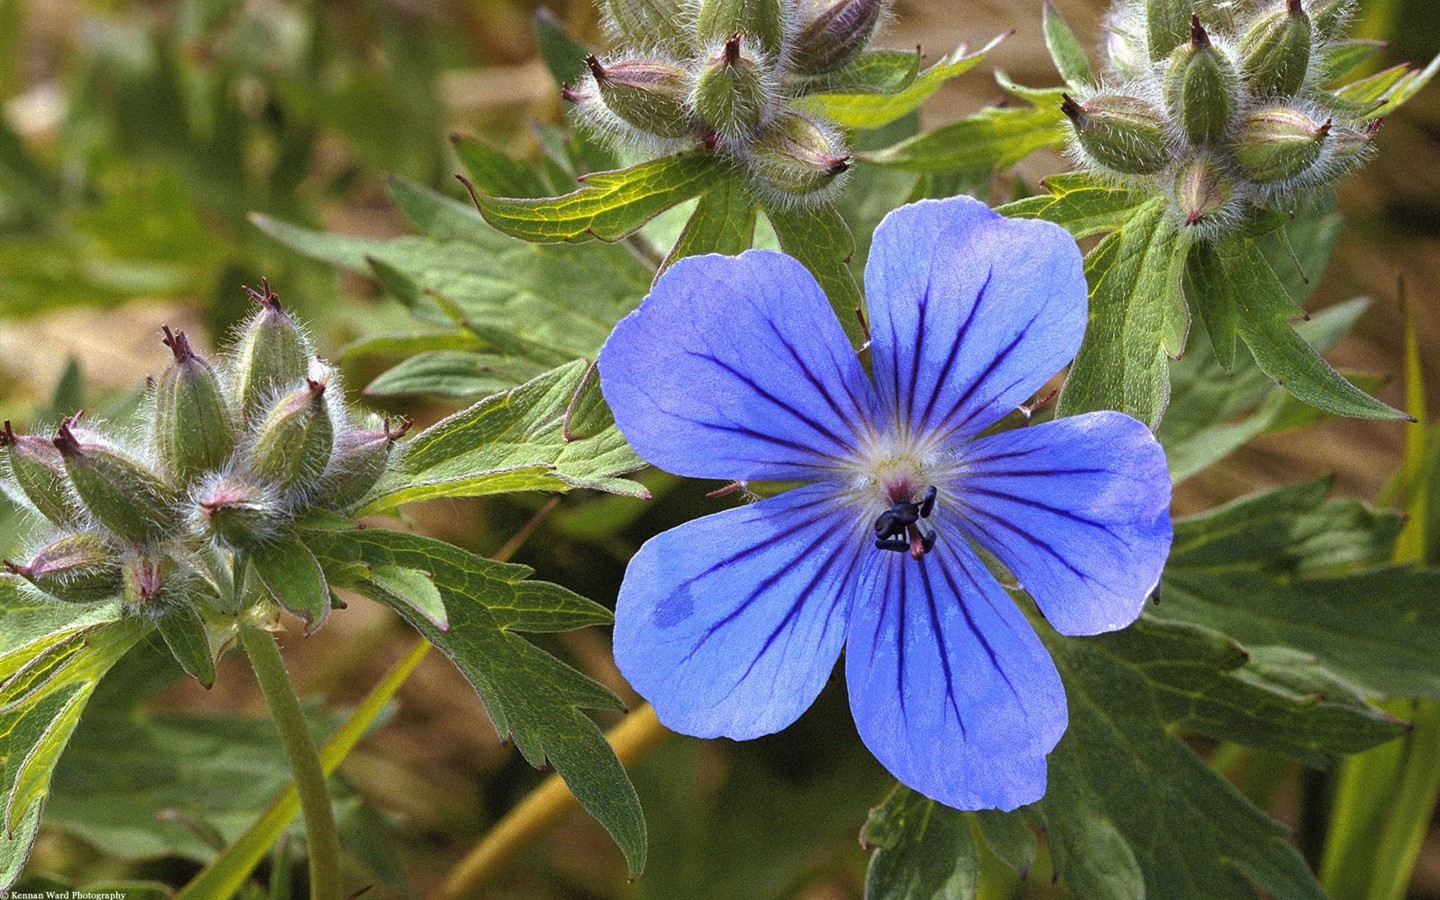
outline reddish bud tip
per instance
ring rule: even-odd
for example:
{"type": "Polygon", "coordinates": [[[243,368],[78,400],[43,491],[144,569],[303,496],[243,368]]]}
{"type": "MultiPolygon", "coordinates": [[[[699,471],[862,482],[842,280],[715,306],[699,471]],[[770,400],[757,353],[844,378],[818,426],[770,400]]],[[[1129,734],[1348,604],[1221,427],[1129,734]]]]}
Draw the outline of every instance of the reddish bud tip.
{"type": "Polygon", "coordinates": [[[1367,138],[1373,139],[1378,133],[1385,119],[1381,118],[1377,118],[1365,124],[1363,131],[1367,138]]]}
{"type": "Polygon", "coordinates": [[[836,176],[848,170],[852,163],[853,157],[847,155],[843,157],[836,157],[829,161],[826,171],[830,176],[836,176]]]}
{"type": "Polygon", "coordinates": [[[1082,106],[1077,102],[1067,93],[1063,93],[1062,97],[1061,112],[1068,118],[1077,123],[1082,116],[1084,111],[1082,106]]]}
{"type": "Polygon", "coordinates": [[[176,363],[182,363],[195,357],[189,345],[187,337],[184,331],[179,330],[172,332],[168,326],[162,326],[162,330],[165,335],[161,342],[172,350],[176,363]]]}
{"type": "Polygon", "coordinates": [[[606,78],[606,71],[596,56],[592,54],[585,57],[585,62],[597,82],[603,82],[606,78]]]}
{"type": "Polygon", "coordinates": [[[1289,13],[1292,15],[1297,15],[1303,13],[1302,4],[1302,0],[1288,0],[1287,8],[1289,13]]]}
{"type": "Polygon", "coordinates": [[[725,61],[727,65],[734,65],[740,61],[742,33],[737,31],[728,38],[724,46],[724,51],[725,61]]]}
{"type": "Polygon", "coordinates": [[[1210,40],[1208,34],[1201,23],[1198,15],[1192,15],[1191,20],[1191,40],[1192,48],[1199,49],[1210,46],[1210,40]]]}
{"type": "Polygon", "coordinates": [[[323,396],[327,387],[327,383],[324,379],[319,381],[306,377],[307,386],[312,399],[317,399],[323,396]]]}
{"type": "Polygon", "coordinates": [[[578,103],[586,96],[573,89],[569,82],[562,84],[560,93],[562,98],[566,101],[572,103],[578,103]]]}
{"type": "Polygon", "coordinates": [[[384,433],[388,440],[393,441],[397,440],[404,436],[411,428],[413,424],[413,420],[409,418],[402,418],[396,426],[392,430],[391,419],[387,416],[384,421],[384,433]]]}
{"type": "Polygon", "coordinates": [[[80,443],[71,430],[71,426],[74,416],[61,424],[53,440],[54,444],[63,456],[80,456],[82,452],[80,443]]]}
{"type": "Polygon", "coordinates": [[[24,576],[31,573],[27,567],[18,565],[9,560],[3,560],[3,566],[10,574],[24,576]]]}
{"type": "Polygon", "coordinates": [[[14,446],[18,443],[18,439],[14,431],[10,420],[3,421],[3,430],[0,430],[0,447],[14,446]]]}
{"type": "Polygon", "coordinates": [[[1317,130],[1317,136],[1322,137],[1327,136],[1331,131],[1333,127],[1333,119],[1327,119],[1317,130]]]}
{"type": "Polygon", "coordinates": [[[257,291],[249,286],[242,286],[242,288],[253,300],[261,305],[278,313],[284,311],[277,295],[272,290],[268,282],[268,278],[262,277],[261,291],[257,291]]]}

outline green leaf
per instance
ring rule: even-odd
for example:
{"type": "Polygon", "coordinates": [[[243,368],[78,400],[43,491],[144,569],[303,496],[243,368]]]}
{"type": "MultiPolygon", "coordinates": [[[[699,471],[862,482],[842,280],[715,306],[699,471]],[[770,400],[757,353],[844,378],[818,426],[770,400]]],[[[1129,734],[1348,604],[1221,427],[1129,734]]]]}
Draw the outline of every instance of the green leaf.
{"type": "MultiPolygon", "coordinates": [[[[645,857],[645,823],[632,785],[599,728],[581,710],[622,708],[614,694],[534,646],[514,633],[566,630],[610,621],[609,611],[556,585],[527,581],[528,568],[489,561],[440,541],[391,531],[368,529],[342,533],[315,533],[310,541],[322,557],[342,564],[358,559],[373,566],[391,566],[429,572],[448,613],[450,630],[443,632],[406,602],[391,607],[455,662],[480,695],[500,735],[513,738],[518,749],[533,766],[551,763],[586,809],[604,825],[624,853],[633,877],[643,869],[645,857]]],[[[349,585],[365,593],[365,582],[349,585]]],[[[372,599],[388,602],[383,592],[372,599]]]]}
{"type": "Polygon", "coordinates": [[[426,395],[448,398],[471,400],[511,389],[541,373],[539,366],[526,359],[488,353],[452,350],[417,353],[388,370],[366,386],[364,393],[369,397],[388,397],[408,395],[426,395]]]}
{"type": "Polygon", "coordinates": [[[1105,409],[1121,410],[1154,427],[1160,420],[1169,398],[1169,357],[1179,356],[1185,345],[1189,316],[1180,283],[1189,241],[1174,225],[1164,198],[1155,198],[1140,206],[1119,231],[1106,237],[1086,258],[1085,269],[1090,288],[1090,323],[1059,400],[1060,416],[1105,409]]]}
{"type": "Polygon", "coordinates": [[[631,235],[656,215],[703,192],[712,182],[730,174],[730,164],[714,153],[694,152],[660,158],[623,169],[581,176],[582,188],[560,197],[533,199],[496,197],[479,194],[474,199],[485,220],[500,232],[532,242],[584,241],[594,238],[611,243],[631,235]]]}
{"type": "Polygon", "coordinates": [[[975,897],[979,878],[976,851],[969,821],[965,814],[937,803],[898,784],[881,805],[873,809],[861,833],[861,844],[874,848],[866,875],[865,896],[870,900],[962,900],[975,897]]]}
{"type": "MultiPolygon", "coordinates": [[[[533,169],[515,160],[501,150],[477,140],[457,135],[450,138],[457,157],[464,167],[474,189],[486,195],[528,198],[542,197],[548,192],[545,183],[533,169]]],[[[583,55],[579,59],[583,68],[583,55]]]]}
{"type": "Polygon", "coordinates": [[[1338,374],[1288,324],[1299,313],[1291,296],[1253,240],[1235,235],[1197,250],[1196,263],[1190,267],[1188,284],[1223,365],[1232,354],[1235,334],[1247,343],[1260,369],[1304,403],[1337,415],[1373,419],[1401,419],[1405,415],[1369,396],[1338,374]]]}
{"type": "Polygon", "coordinates": [[[1045,0],[1043,11],[1043,27],[1046,46],[1058,72],[1068,85],[1078,88],[1088,88],[1092,81],[1091,68],[1084,50],[1070,27],[1051,0],[1045,0]]]}
{"type": "Polygon", "coordinates": [[[1042,182],[1048,193],[1015,201],[996,210],[1006,216],[1020,218],[1038,218],[1063,226],[1077,239],[1121,229],[1136,215],[1136,209],[1148,200],[1148,193],[1119,186],[1085,173],[1073,173],[1047,177],[1042,182]]]}
{"type": "Polygon", "coordinates": [[[420,615],[442,632],[448,630],[449,626],[443,598],[429,574],[419,570],[390,565],[375,565],[370,567],[365,579],[364,592],[371,597],[382,595],[386,598],[383,602],[392,607],[407,606],[420,615]]]}
{"type": "Polygon", "coordinates": [[[884,94],[869,90],[850,92],[817,92],[797,101],[796,106],[813,112],[843,127],[855,129],[877,128],[896,120],[915,110],[946,81],[973,69],[1003,38],[1003,34],[972,54],[964,44],[921,73],[902,89],[894,93],[884,94]]]}
{"type": "Polygon", "coordinates": [[[885,95],[894,95],[913,84],[920,71],[922,56],[918,49],[914,51],[876,49],[862,52],[851,64],[840,71],[801,85],[805,92],[827,91],[841,93],[873,93],[885,95]]]}
{"type": "Polygon", "coordinates": [[[486,399],[424,430],[403,445],[405,450],[364,511],[370,514],[420,500],[528,490],[566,491],[575,488],[587,488],[638,497],[649,496],[641,485],[620,477],[644,466],[600,404],[598,381],[589,362],[579,360],[546,373],[513,390],[486,399]],[[583,431],[570,428],[574,411],[587,407],[595,411],[583,431]]]}
{"type": "Polygon", "coordinates": [[[854,238],[848,226],[833,205],[825,203],[809,207],[767,208],[766,213],[784,252],[803,263],[824,290],[849,338],[857,345],[863,338],[856,313],[862,304],[860,290],[849,265],[855,250],[854,238]]]}
{"type": "Polygon", "coordinates": [[[196,608],[188,603],[173,603],[157,617],[155,624],[164,642],[183,669],[207,689],[213,685],[216,676],[214,656],[205,625],[196,608]]]}
{"type": "Polygon", "coordinates": [[[585,58],[592,51],[571,35],[547,8],[540,7],[535,10],[536,41],[545,64],[558,85],[575,82],[586,71],[585,58]]]}
{"type": "Polygon", "coordinates": [[[1219,631],[1249,647],[1280,646],[1307,654],[1369,694],[1407,697],[1440,697],[1440,663],[1430,638],[1440,626],[1440,610],[1432,600],[1440,588],[1440,571],[1376,563],[1387,558],[1400,528],[1395,515],[1374,513],[1356,501],[1325,501],[1326,482],[1313,482],[1250,497],[1198,517],[1177,522],[1174,546],[1165,574],[1162,602],[1151,611],[1155,617],[1196,624],[1219,631]]]}
{"type": "Polygon", "coordinates": [[[305,634],[311,634],[322,626],[331,609],[331,595],[324,573],[310,550],[299,540],[289,535],[261,545],[248,554],[250,569],[273,602],[305,621],[305,634]]]}
{"type": "Polygon", "coordinates": [[[662,270],[682,257],[712,253],[737,255],[752,246],[757,216],[756,202],[745,180],[736,174],[718,180],[706,189],[676,242],[662,265],[662,270]]]}
{"type": "Polygon", "coordinates": [[[1335,95],[1342,100],[1359,106],[1371,118],[1388,115],[1405,103],[1432,80],[1440,70],[1440,56],[1436,56],[1424,69],[1418,69],[1408,64],[1401,64],[1371,76],[1346,85],[1338,90],[1335,95]]]}
{"type": "Polygon", "coordinates": [[[926,173],[949,172],[988,172],[1009,168],[1036,151],[1064,144],[1063,116],[1060,112],[1058,93],[1055,102],[1044,106],[988,107],[971,116],[941,126],[905,140],[886,149],[858,154],[858,158],[869,165],[926,173]]]}

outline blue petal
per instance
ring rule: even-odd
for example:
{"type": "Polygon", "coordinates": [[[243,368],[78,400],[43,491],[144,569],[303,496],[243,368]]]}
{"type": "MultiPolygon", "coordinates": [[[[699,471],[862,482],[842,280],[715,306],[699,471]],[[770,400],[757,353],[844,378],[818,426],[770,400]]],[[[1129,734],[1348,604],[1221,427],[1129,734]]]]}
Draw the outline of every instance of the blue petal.
{"type": "Polygon", "coordinates": [[[889,214],[876,230],[864,276],[872,330],[873,370],[882,401],[912,433],[939,432],[964,438],[976,434],[1025,401],[1076,355],[1087,320],[1087,291],[1080,254],[1073,238],[1060,227],[1043,221],[1006,219],[970,197],[908,205],[889,214]]]}
{"type": "Polygon", "coordinates": [[[809,707],[829,677],[844,641],[845,621],[862,553],[867,546],[864,521],[835,500],[833,485],[818,484],[693,521],[650,539],[630,562],[617,602],[614,648],[616,662],[635,690],[652,703],[662,723],[677,732],[704,737],[752,738],[784,729],[809,707]]]}
{"type": "Polygon", "coordinates": [[[1172,527],[1169,511],[1171,485],[1162,448],[1145,425],[1119,412],[1096,412],[990,435],[964,448],[964,472],[953,484],[966,530],[1012,571],[1058,632],[1069,635],[1086,635],[1115,630],[1135,621],[1158,581],[1171,545],[1172,527]]]}
{"type": "Polygon", "coordinates": [[[780,253],[749,250],[738,258],[711,256],[684,258],[663,273],[641,307],[618,324],[598,358],[603,392],[624,435],[643,458],[664,470],[691,477],[731,479],[807,479],[854,456],[857,434],[875,408],[874,392],[821,289],[803,265],[780,253]]]}
{"type": "Polygon", "coordinates": [[[854,599],[846,656],[850,703],[860,735],[872,752],[901,782],[939,802],[959,809],[1012,808],[1041,798],[1046,784],[1045,755],[1056,745],[1068,722],[1064,691],[1052,661],[1022,614],[961,538],[942,534],[934,549],[918,562],[903,554],[879,551],[854,599]]]}

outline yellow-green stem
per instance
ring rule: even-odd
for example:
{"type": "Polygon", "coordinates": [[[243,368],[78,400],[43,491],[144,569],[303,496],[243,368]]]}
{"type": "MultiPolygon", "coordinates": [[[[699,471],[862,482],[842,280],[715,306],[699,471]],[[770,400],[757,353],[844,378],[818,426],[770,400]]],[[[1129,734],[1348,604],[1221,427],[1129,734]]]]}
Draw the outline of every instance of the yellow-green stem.
{"type": "Polygon", "coordinates": [[[277,729],[293,775],[306,828],[312,900],[338,900],[342,897],[339,858],[339,843],[331,799],[313,738],[306,723],[294,688],[275,640],[271,635],[249,626],[242,626],[238,635],[249,658],[277,729]]]}
{"type": "MultiPolygon", "coordinates": [[[[479,888],[502,872],[520,851],[579,808],[579,804],[558,775],[551,775],[486,833],[454,869],[435,896],[435,900],[461,900],[474,894],[479,888]]],[[[635,710],[606,734],[622,765],[632,765],[661,743],[670,733],[659,722],[652,707],[646,704],[635,710]]]]}

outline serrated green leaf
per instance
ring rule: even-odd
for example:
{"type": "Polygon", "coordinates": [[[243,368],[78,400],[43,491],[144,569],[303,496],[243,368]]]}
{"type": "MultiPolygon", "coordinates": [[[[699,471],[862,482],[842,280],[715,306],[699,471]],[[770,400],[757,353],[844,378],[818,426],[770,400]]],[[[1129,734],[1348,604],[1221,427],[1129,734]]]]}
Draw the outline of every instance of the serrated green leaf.
{"type": "Polygon", "coordinates": [[[849,92],[817,92],[797,101],[796,106],[811,111],[843,127],[857,129],[877,128],[903,117],[916,109],[948,80],[964,73],[975,67],[1006,36],[1002,35],[972,54],[963,44],[922,72],[901,90],[887,95],[871,91],[849,92]]]}
{"type": "Polygon", "coordinates": [[[423,395],[466,400],[472,400],[511,389],[540,374],[542,370],[535,363],[523,358],[502,356],[492,353],[442,350],[417,353],[380,375],[366,387],[364,393],[370,397],[386,397],[410,395],[423,395]]]}
{"type": "Polygon", "coordinates": [[[1047,177],[1042,182],[1048,193],[1015,201],[999,208],[998,212],[1009,217],[1042,219],[1063,226],[1077,239],[1120,229],[1135,216],[1137,208],[1146,202],[1148,196],[1145,192],[1133,190],[1104,181],[1085,173],[1072,173],[1047,177]]]}
{"type": "Polygon", "coordinates": [[[1363,111],[1367,117],[1381,117],[1392,113],[1428,84],[1440,70],[1440,56],[1436,56],[1424,69],[1418,69],[1407,63],[1398,65],[1341,87],[1335,92],[1335,96],[1363,111]]]}
{"type": "Polygon", "coordinates": [[[599,386],[590,377],[591,363],[579,360],[546,373],[513,390],[486,399],[426,429],[404,444],[404,451],[364,512],[380,512],[420,500],[526,490],[566,491],[575,488],[587,488],[638,497],[649,496],[639,484],[620,477],[644,466],[606,413],[599,423],[592,422],[584,435],[565,428],[575,403],[590,403],[599,386]]]}
{"type": "Polygon", "coordinates": [[[304,620],[306,634],[312,633],[322,626],[331,609],[331,595],[324,573],[310,550],[299,540],[290,535],[261,545],[248,554],[249,566],[259,584],[274,603],[304,620]]]}
{"type": "Polygon", "coordinates": [[[1046,0],[1043,9],[1043,27],[1046,46],[1059,74],[1072,87],[1088,89],[1092,81],[1090,64],[1083,48],[1070,27],[1051,0],[1046,0]]]}
{"type": "Polygon", "coordinates": [[[1121,410],[1154,427],[1160,420],[1169,398],[1169,357],[1179,355],[1184,348],[1189,316],[1180,281],[1190,240],[1174,226],[1165,198],[1155,198],[1140,206],[1119,231],[1106,237],[1086,258],[1085,268],[1090,290],[1090,323],[1059,400],[1060,416],[1105,409],[1121,410]]]}
{"type": "Polygon", "coordinates": [[[694,152],[663,157],[623,169],[581,176],[582,187],[575,192],[558,197],[534,199],[497,197],[476,194],[476,202],[487,223],[506,234],[536,243],[587,241],[593,238],[612,243],[633,234],[656,215],[703,192],[711,183],[730,174],[730,164],[715,153],[694,152]]]}
{"type": "Polygon", "coordinates": [[[861,833],[861,843],[874,848],[866,874],[865,893],[867,900],[967,900],[974,897],[978,886],[978,862],[970,825],[965,814],[937,803],[898,784],[882,804],[873,809],[861,833]]]}
{"type": "Polygon", "coordinates": [[[1289,487],[1244,499],[1201,516],[1177,522],[1174,547],[1163,582],[1162,602],[1150,612],[1159,618],[1196,624],[1221,632],[1250,647],[1280,646],[1312,656],[1328,669],[1369,694],[1411,697],[1440,696],[1440,662],[1430,637],[1440,625],[1440,610],[1432,601],[1440,587],[1440,571],[1384,564],[1400,528],[1395,515],[1375,513],[1355,501],[1323,501],[1327,485],[1322,482],[1289,487]]]}
{"type": "Polygon", "coordinates": [[[734,175],[717,180],[705,190],[679,237],[662,265],[662,269],[687,256],[714,253],[737,255],[752,246],[757,217],[756,201],[744,179],[734,175]]]}
{"type": "Polygon", "coordinates": [[[1340,78],[1386,48],[1387,44],[1383,41],[1356,39],[1332,42],[1327,48],[1323,56],[1321,82],[1327,84],[1340,78]]]}
{"type": "Polygon", "coordinates": [[[1007,169],[1038,150],[1062,145],[1065,140],[1058,98],[1049,106],[988,107],[973,115],[922,133],[885,149],[858,154],[858,158],[869,165],[925,173],[954,172],[986,172],[1007,169]]]}
{"type": "Polygon", "coordinates": [[[813,206],[782,209],[767,208],[766,213],[783,251],[803,263],[826,293],[839,320],[852,342],[858,344],[863,338],[855,311],[862,303],[860,290],[849,265],[855,251],[855,242],[849,227],[833,205],[825,203],[813,206]]]}
{"type": "MultiPolygon", "coordinates": [[[[481,696],[499,734],[512,737],[519,751],[533,765],[552,764],[578,799],[608,830],[626,857],[632,876],[643,870],[645,857],[644,821],[634,790],[612,749],[583,709],[622,709],[622,703],[612,693],[519,637],[515,631],[565,630],[610,621],[609,611],[558,586],[525,580],[528,568],[489,561],[440,541],[376,528],[343,533],[329,532],[313,534],[311,544],[323,558],[340,562],[355,560],[428,572],[443,598],[449,617],[449,632],[443,632],[407,604],[392,607],[454,662],[481,696]]],[[[351,586],[363,593],[364,583],[351,586]]]]}

